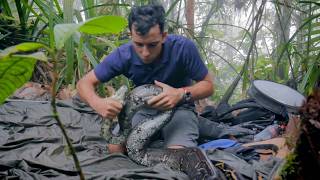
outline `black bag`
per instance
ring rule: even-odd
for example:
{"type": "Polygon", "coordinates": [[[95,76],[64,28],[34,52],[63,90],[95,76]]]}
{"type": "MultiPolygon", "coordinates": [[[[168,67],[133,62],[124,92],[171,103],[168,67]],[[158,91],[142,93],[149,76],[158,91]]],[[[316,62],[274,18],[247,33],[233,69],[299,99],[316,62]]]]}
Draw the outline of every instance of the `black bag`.
{"type": "Polygon", "coordinates": [[[256,102],[253,98],[251,98],[240,101],[232,106],[226,103],[218,104],[220,105],[216,108],[212,106],[206,106],[200,116],[204,117],[212,121],[218,122],[222,122],[231,125],[236,125],[244,123],[249,124],[253,124],[247,122],[252,122],[259,127],[259,124],[262,128],[274,123],[274,120],[280,121],[284,121],[288,118],[278,114],[277,114],[265,108],[256,102]],[[232,111],[233,112],[237,110],[241,110],[237,115],[233,115],[232,111]]]}
{"type": "Polygon", "coordinates": [[[305,99],[304,96],[297,91],[287,86],[277,83],[271,81],[261,80],[253,80],[249,89],[248,93],[251,98],[243,100],[239,102],[232,106],[225,102],[220,103],[216,109],[212,106],[205,107],[205,109],[201,116],[217,122],[229,123],[231,125],[235,125],[244,123],[249,124],[249,122],[254,122],[250,124],[266,126],[271,124],[275,121],[282,122],[286,122],[288,119],[288,113],[297,113],[299,108],[302,104],[305,99]],[[235,110],[239,110],[242,109],[242,111],[238,114],[236,116],[232,114],[235,110]]]}

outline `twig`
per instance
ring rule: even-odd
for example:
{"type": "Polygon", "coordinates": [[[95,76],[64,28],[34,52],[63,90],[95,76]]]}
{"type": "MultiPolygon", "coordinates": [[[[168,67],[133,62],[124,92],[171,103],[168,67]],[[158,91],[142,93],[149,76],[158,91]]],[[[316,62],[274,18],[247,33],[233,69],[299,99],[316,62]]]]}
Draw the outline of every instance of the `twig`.
{"type": "Polygon", "coordinates": [[[70,139],[68,136],[63,124],[60,119],[57,111],[56,102],[56,86],[58,78],[57,67],[57,63],[56,63],[60,53],[57,53],[57,55],[52,55],[53,65],[53,74],[52,89],[51,93],[52,97],[51,101],[51,105],[53,112],[53,116],[61,130],[65,139],[66,139],[67,145],[73,158],[78,174],[79,172],[80,180],[85,180],[85,178],[83,172],[81,168],[80,163],[76,154],[74,147],[73,147],[70,139]]]}

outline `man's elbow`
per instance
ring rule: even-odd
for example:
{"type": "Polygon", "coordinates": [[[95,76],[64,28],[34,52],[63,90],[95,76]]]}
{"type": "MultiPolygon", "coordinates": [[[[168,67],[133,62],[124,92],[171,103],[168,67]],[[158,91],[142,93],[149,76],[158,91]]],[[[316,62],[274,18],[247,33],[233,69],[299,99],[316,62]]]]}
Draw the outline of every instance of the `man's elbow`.
{"type": "Polygon", "coordinates": [[[204,79],[205,83],[206,81],[207,87],[207,92],[208,96],[212,95],[213,94],[215,89],[214,86],[213,78],[211,76],[209,72],[204,79]]]}
{"type": "Polygon", "coordinates": [[[211,81],[211,94],[214,94],[215,90],[215,87],[213,79],[211,79],[210,83],[211,81]]]}
{"type": "Polygon", "coordinates": [[[76,85],[76,88],[79,93],[81,93],[82,87],[84,83],[84,82],[83,78],[79,80],[76,85]]]}
{"type": "Polygon", "coordinates": [[[76,85],[77,91],[81,93],[84,89],[94,89],[95,85],[99,82],[98,81],[93,71],[91,71],[83,77],[78,81],[76,85]]]}
{"type": "Polygon", "coordinates": [[[76,84],[76,88],[77,92],[80,92],[80,88],[81,90],[79,83],[80,79],[76,84]]]}
{"type": "Polygon", "coordinates": [[[214,88],[214,83],[212,81],[208,81],[208,92],[209,96],[213,94],[215,89],[214,88]]]}

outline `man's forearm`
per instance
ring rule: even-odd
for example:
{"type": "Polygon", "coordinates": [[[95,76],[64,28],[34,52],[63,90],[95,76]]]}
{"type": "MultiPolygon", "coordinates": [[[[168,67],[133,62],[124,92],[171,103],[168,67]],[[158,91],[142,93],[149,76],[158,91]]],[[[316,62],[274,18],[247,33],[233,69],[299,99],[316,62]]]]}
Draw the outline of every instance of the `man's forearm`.
{"type": "Polygon", "coordinates": [[[197,100],[205,98],[212,95],[214,91],[214,87],[212,79],[209,75],[209,74],[202,80],[197,82],[193,85],[191,86],[185,87],[186,90],[191,93],[192,97],[193,100],[197,100]]]}
{"type": "Polygon", "coordinates": [[[92,70],[77,82],[77,90],[82,100],[83,100],[89,104],[90,106],[94,108],[93,106],[96,101],[100,99],[100,97],[96,94],[95,90],[95,86],[99,83],[98,79],[97,79],[93,70],[92,70]]]}
{"type": "Polygon", "coordinates": [[[91,106],[93,101],[94,101],[98,98],[100,97],[96,94],[95,90],[95,86],[91,84],[86,84],[88,83],[83,82],[83,80],[79,80],[79,82],[77,84],[77,89],[79,96],[80,94],[81,99],[87,103],[91,106]]]}

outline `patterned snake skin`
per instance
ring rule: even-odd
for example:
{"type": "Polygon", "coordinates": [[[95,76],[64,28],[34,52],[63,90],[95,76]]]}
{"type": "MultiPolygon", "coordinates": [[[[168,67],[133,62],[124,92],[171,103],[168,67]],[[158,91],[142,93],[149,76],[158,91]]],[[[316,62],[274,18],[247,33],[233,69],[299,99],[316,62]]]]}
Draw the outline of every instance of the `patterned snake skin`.
{"type": "MultiPolygon", "coordinates": [[[[105,138],[106,139],[108,143],[115,144],[123,143],[125,141],[125,137],[122,135],[118,136],[114,136],[112,133],[112,130],[118,122],[119,117],[118,119],[118,117],[114,119],[107,119],[109,118],[104,119],[104,121],[101,127],[101,136],[105,138]]],[[[127,86],[121,86],[115,93],[111,98],[117,100],[123,104],[124,104],[124,100],[126,96],[126,94],[128,90],[127,86]]]]}
{"type": "MultiPolygon", "coordinates": [[[[168,149],[155,149],[147,148],[150,142],[151,137],[170,121],[173,110],[163,111],[153,117],[145,119],[132,129],[131,126],[131,119],[135,113],[146,105],[146,101],[162,92],[161,88],[155,85],[148,84],[137,87],[130,92],[125,98],[124,102],[124,106],[118,117],[120,128],[120,132],[118,136],[112,136],[111,129],[112,123],[106,123],[102,129],[102,135],[110,142],[108,143],[118,144],[126,142],[127,153],[130,158],[139,164],[147,166],[153,166],[159,163],[163,163],[173,169],[184,172],[192,179],[217,179],[217,175],[215,167],[210,162],[205,153],[204,153],[198,148],[168,149]]],[[[120,88],[113,97],[114,98],[123,101],[126,88],[120,88]]]]}

